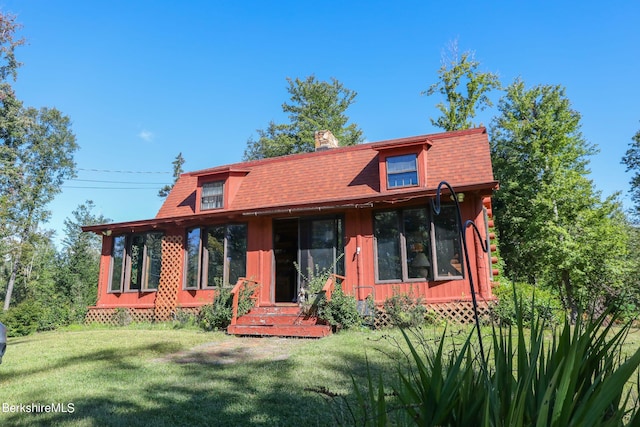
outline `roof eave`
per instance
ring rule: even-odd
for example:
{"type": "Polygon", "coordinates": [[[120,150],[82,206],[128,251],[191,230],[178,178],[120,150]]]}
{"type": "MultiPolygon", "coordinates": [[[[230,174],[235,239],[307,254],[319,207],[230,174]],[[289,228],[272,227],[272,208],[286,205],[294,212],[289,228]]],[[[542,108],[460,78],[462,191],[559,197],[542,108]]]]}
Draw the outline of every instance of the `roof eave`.
{"type": "MultiPolygon", "coordinates": [[[[251,209],[220,210],[212,212],[170,217],[126,222],[101,224],[81,227],[83,232],[92,232],[98,234],[109,235],[115,232],[137,232],[158,229],[168,226],[186,226],[199,223],[206,220],[224,218],[232,219],[250,216],[300,213],[318,211],[353,209],[371,207],[375,204],[386,202],[391,203],[397,203],[423,197],[433,197],[436,193],[436,188],[419,187],[403,190],[386,191],[374,196],[367,196],[346,199],[340,198],[324,200],[321,202],[273,205],[251,209]]],[[[453,189],[458,192],[483,191],[489,193],[498,188],[498,181],[488,181],[488,182],[457,185],[453,189]]]]}

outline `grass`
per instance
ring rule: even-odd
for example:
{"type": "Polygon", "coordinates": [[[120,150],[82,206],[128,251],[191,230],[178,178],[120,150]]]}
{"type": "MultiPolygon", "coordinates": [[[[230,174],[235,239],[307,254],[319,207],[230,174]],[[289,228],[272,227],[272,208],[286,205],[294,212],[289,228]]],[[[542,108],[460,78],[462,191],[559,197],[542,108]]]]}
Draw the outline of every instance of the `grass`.
{"type": "MultiPolygon", "coordinates": [[[[164,325],[138,325],[124,328],[80,327],[10,339],[0,370],[0,405],[61,404],[73,403],[73,413],[50,413],[0,412],[0,425],[33,426],[61,425],[66,426],[134,426],[225,425],[322,426],[335,424],[331,408],[320,394],[308,391],[309,388],[323,388],[340,393],[353,393],[352,374],[357,385],[367,386],[367,364],[377,379],[380,374],[386,383],[397,379],[397,363],[405,358],[398,345],[403,339],[398,331],[373,332],[364,330],[343,332],[320,340],[290,340],[286,342],[290,356],[285,360],[243,358],[238,349],[241,340],[262,340],[231,337],[224,334],[185,329],[176,330],[164,325]],[[215,358],[197,357],[186,364],[168,356],[194,348],[202,349],[227,348],[229,357],[237,359],[236,363],[218,364],[215,358]]],[[[640,344],[640,332],[633,330],[625,345],[633,352],[640,344]]],[[[437,340],[442,328],[426,327],[427,339],[437,340]]],[[[468,333],[464,330],[460,334],[461,342],[468,333]]]]}
{"type": "Polygon", "coordinates": [[[332,415],[322,396],[304,389],[312,387],[326,387],[343,392],[350,392],[351,373],[365,376],[365,354],[379,369],[392,373],[395,369],[395,362],[374,349],[383,347],[387,353],[395,351],[389,342],[381,339],[383,333],[366,331],[343,333],[320,340],[289,340],[291,356],[285,360],[248,360],[227,364],[216,364],[214,360],[203,360],[193,363],[177,363],[166,357],[206,343],[210,346],[226,346],[232,351],[240,339],[220,333],[207,333],[196,330],[173,329],[147,325],[122,328],[77,328],[9,339],[7,351],[0,366],[0,405],[73,403],[73,413],[22,413],[0,412],[0,425],[32,426],[37,425],[93,426],[102,425],[128,426],[145,425],[165,426],[186,425],[333,425],[332,415]]]}

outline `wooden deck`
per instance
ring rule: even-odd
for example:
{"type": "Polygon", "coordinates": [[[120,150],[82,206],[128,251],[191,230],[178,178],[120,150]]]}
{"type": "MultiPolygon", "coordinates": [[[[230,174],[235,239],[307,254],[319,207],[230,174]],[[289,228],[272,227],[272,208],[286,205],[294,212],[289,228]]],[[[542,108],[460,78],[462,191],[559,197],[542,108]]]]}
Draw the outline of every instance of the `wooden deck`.
{"type": "Polygon", "coordinates": [[[227,329],[227,333],[234,335],[247,336],[270,336],[291,337],[320,338],[330,335],[332,332],[331,326],[319,323],[317,317],[304,316],[297,304],[278,304],[280,305],[255,307],[246,315],[237,318],[236,324],[230,325],[227,329]]]}

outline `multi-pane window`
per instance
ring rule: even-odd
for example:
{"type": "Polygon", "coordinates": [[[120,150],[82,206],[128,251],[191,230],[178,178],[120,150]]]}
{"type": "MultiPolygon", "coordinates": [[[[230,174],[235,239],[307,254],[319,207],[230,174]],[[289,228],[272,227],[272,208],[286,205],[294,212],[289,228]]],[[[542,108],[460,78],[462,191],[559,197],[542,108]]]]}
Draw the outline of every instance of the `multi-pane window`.
{"type": "Polygon", "coordinates": [[[300,235],[300,269],[303,277],[299,278],[304,281],[307,278],[328,272],[343,275],[344,273],[344,260],[342,259],[344,252],[344,248],[343,225],[342,218],[315,218],[301,220],[299,225],[300,235]]]}
{"type": "Polygon", "coordinates": [[[460,236],[458,228],[455,207],[450,205],[445,205],[441,207],[441,214],[433,216],[434,234],[435,268],[436,276],[442,277],[449,276],[462,276],[462,258],[460,236]]]}
{"type": "Polygon", "coordinates": [[[462,276],[462,270],[460,266],[460,242],[456,224],[455,210],[447,206],[442,209],[441,214],[430,217],[430,211],[426,208],[412,208],[374,212],[374,230],[376,257],[376,278],[378,282],[401,282],[439,279],[443,280],[462,276]]]}
{"type": "Polygon", "coordinates": [[[397,188],[413,186],[418,186],[417,158],[417,154],[407,154],[409,155],[392,156],[386,158],[387,184],[387,188],[397,188]]]}
{"type": "Polygon", "coordinates": [[[217,181],[202,184],[201,193],[201,210],[217,209],[223,207],[224,189],[224,181],[217,181]]]}
{"type": "Polygon", "coordinates": [[[185,288],[189,289],[208,288],[234,285],[240,277],[246,276],[246,268],[247,226],[243,224],[235,224],[193,228],[187,231],[186,266],[185,288]]]}
{"type": "Polygon", "coordinates": [[[113,292],[155,290],[158,286],[160,278],[163,233],[156,232],[114,236],[113,240],[111,270],[110,285],[109,290],[113,292]]]}

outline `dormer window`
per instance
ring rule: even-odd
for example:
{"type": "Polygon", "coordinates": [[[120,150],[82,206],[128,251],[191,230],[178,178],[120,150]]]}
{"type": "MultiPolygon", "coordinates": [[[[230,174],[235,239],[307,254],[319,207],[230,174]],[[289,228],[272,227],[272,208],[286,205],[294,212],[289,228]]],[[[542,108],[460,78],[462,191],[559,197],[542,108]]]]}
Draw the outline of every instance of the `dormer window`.
{"type": "Polygon", "coordinates": [[[201,210],[219,209],[223,207],[224,181],[215,181],[215,182],[202,183],[201,204],[201,210]]]}
{"type": "Polygon", "coordinates": [[[418,184],[417,155],[415,154],[406,154],[408,155],[392,156],[386,157],[387,185],[388,189],[405,187],[417,186],[418,184]]]}

